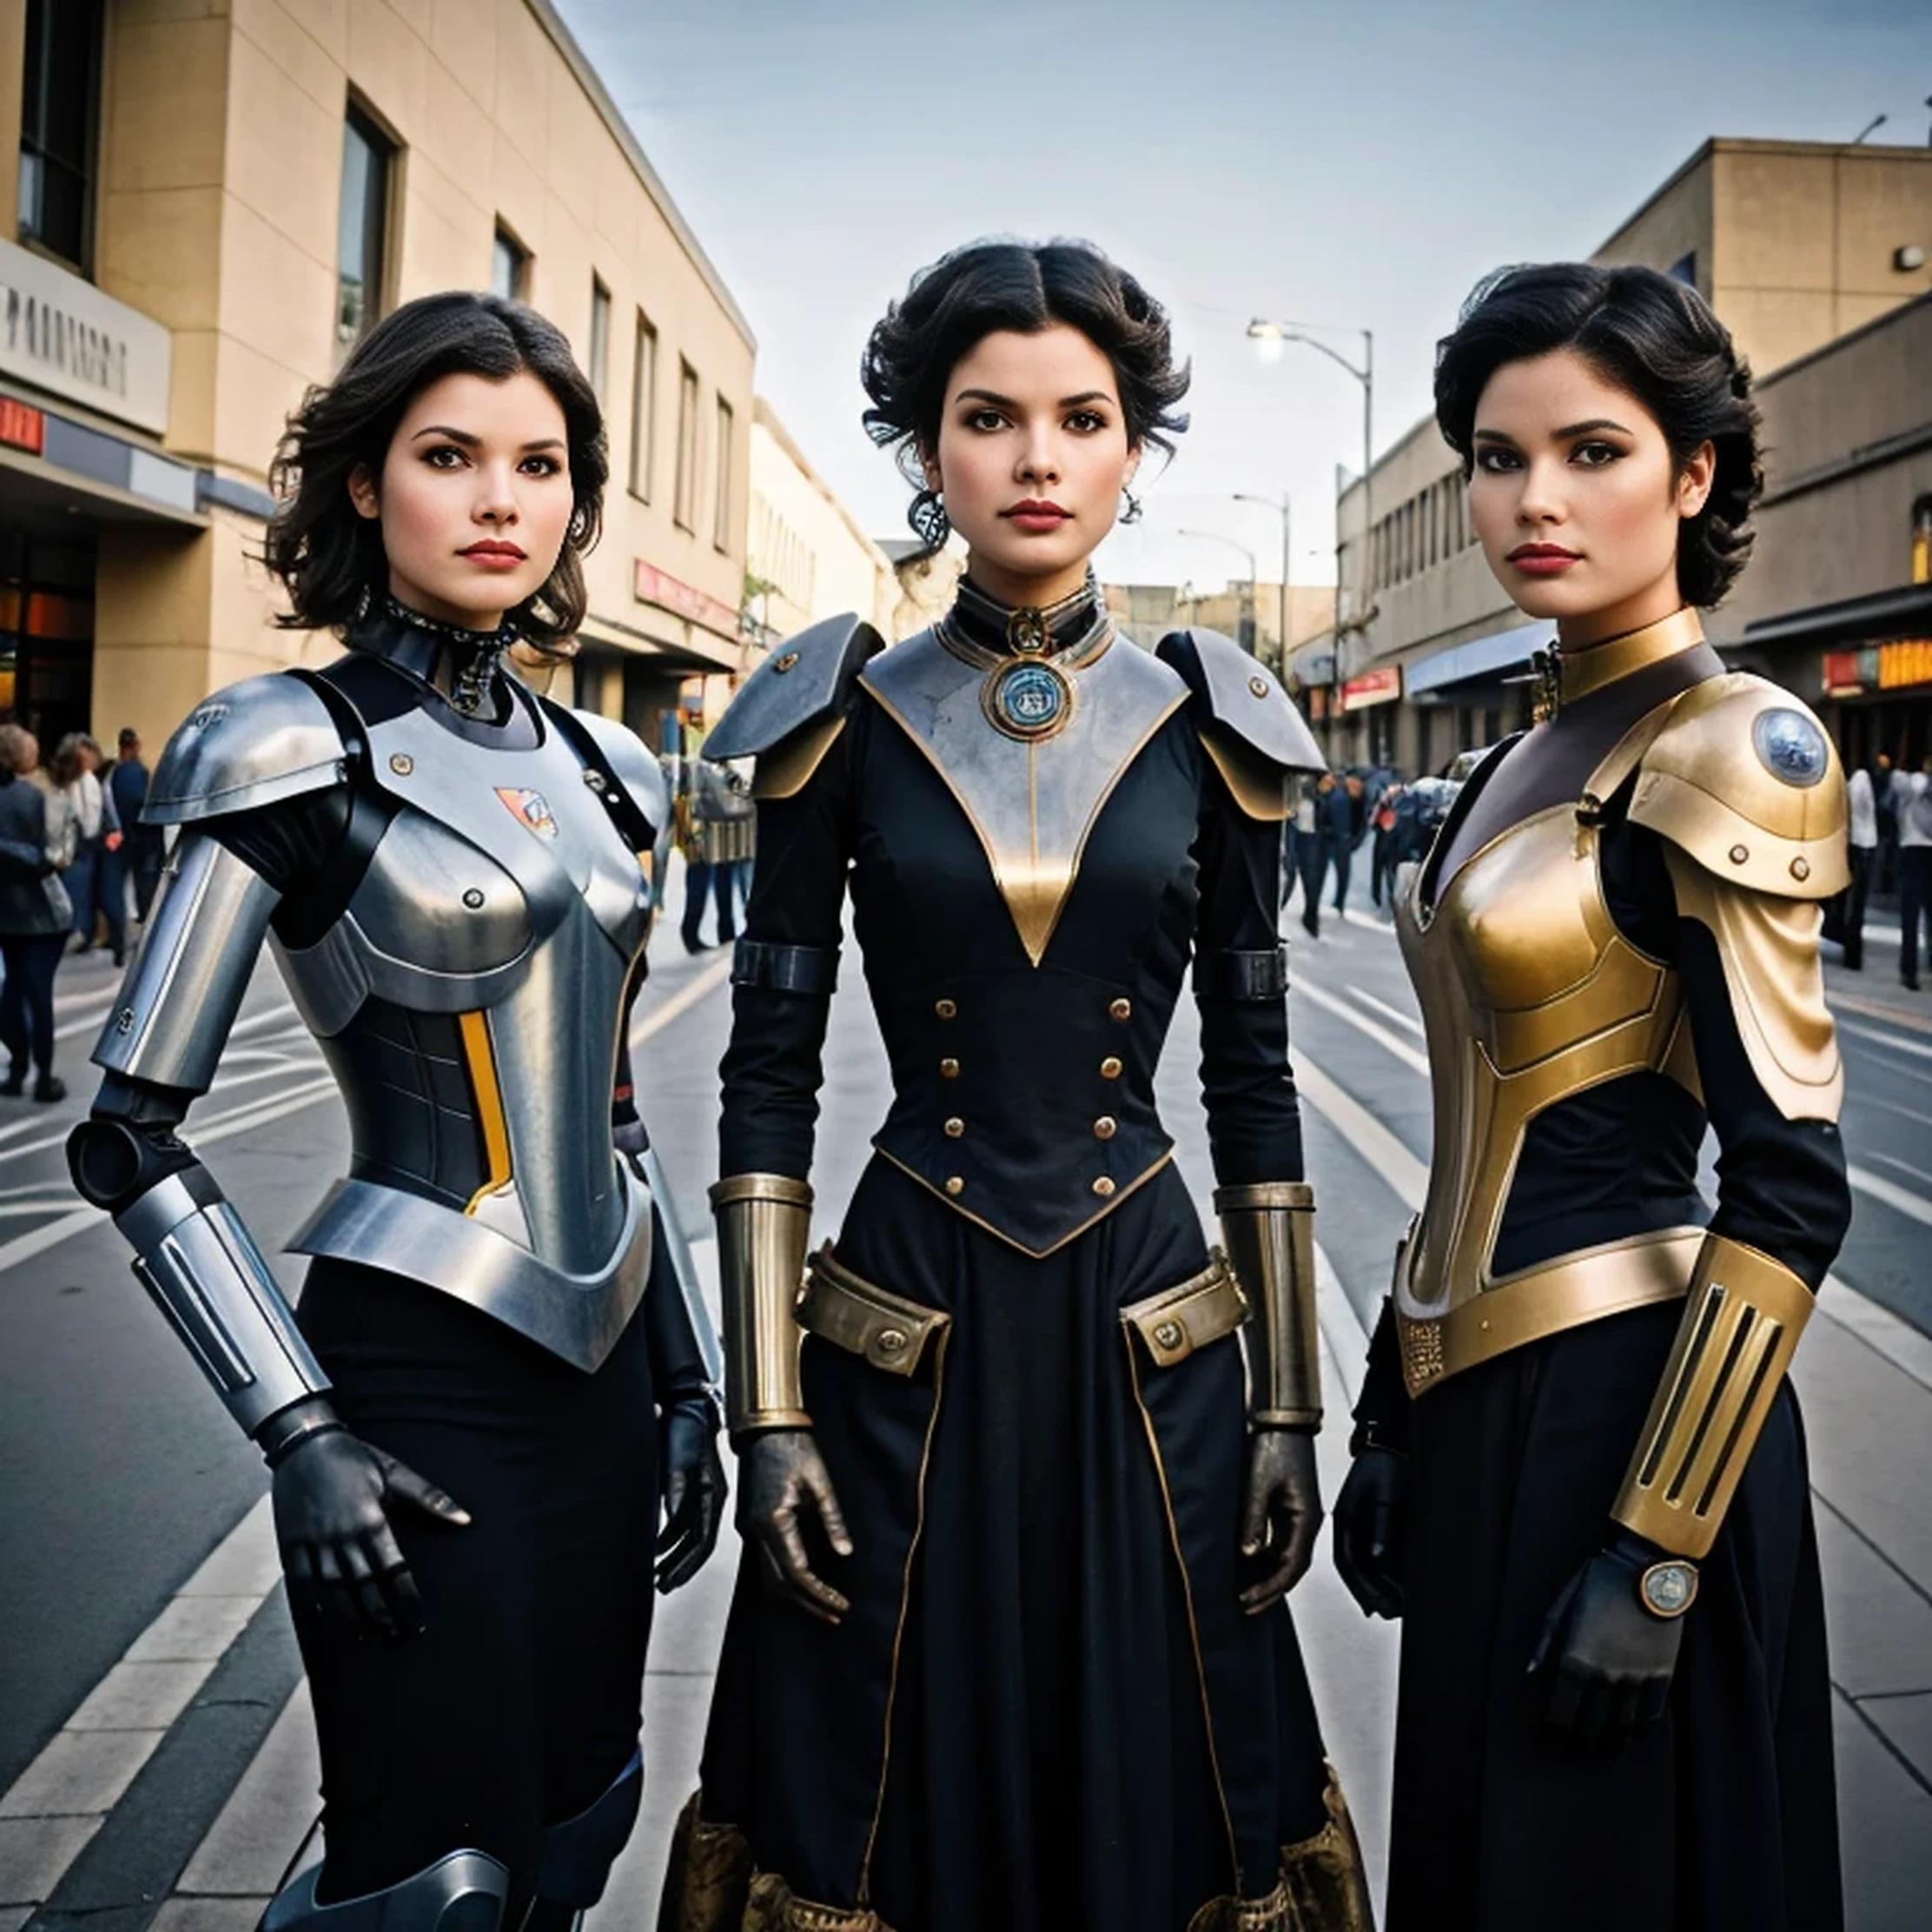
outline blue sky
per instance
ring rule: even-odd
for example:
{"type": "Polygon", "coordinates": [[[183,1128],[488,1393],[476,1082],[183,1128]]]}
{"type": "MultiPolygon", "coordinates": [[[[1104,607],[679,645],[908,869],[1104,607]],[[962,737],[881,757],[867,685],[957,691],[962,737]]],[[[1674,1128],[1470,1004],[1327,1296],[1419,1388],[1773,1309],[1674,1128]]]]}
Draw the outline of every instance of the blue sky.
{"type": "Polygon", "coordinates": [[[556,0],[758,334],[758,386],[829,482],[875,533],[903,533],[903,486],[858,427],[857,356],[869,328],[915,269],[952,245],[987,232],[1084,235],[1108,248],[1168,304],[1194,368],[1194,425],[1171,468],[1147,478],[1145,522],[1111,539],[1100,561],[1110,579],[1215,584],[1247,571],[1234,548],[1176,533],[1206,529],[1259,552],[1263,577],[1279,574],[1280,519],[1230,500],[1234,491],[1293,493],[1298,581],[1331,578],[1335,464],[1360,461],[1360,389],[1305,347],[1262,367],[1242,331],[1255,313],[1375,331],[1379,450],[1427,410],[1432,348],[1475,280],[1504,261],[1589,255],[1710,135],[1848,141],[1882,111],[1880,141],[1923,145],[1932,114],[1932,7],[1919,0],[1624,0],[1619,3],[1302,0],[1068,0],[1035,6],[991,0],[949,9],[905,0],[556,0]]]}

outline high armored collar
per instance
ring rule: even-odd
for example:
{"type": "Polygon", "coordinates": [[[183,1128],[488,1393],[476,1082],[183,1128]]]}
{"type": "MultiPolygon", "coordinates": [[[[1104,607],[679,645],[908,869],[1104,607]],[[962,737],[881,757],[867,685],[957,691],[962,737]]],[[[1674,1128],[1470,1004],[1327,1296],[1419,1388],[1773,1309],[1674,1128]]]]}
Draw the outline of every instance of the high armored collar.
{"type": "Polygon", "coordinates": [[[517,634],[507,623],[491,632],[473,631],[416,612],[393,596],[384,595],[352,629],[347,640],[354,648],[380,658],[433,689],[436,672],[447,653],[450,663],[453,688],[447,700],[460,716],[475,720],[493,709],[502,678],[502,655],[517,634]]]}
{"type": "Polygon", "coordinates": [[[1090,570],[1080,589],[1046,606],[1010,606],[989,595],[969,578],[960,579],[954,606],[934,627],[942,642],[956,655],[985,669],[1016,657],[1048,657],[1074,669],[1096,658],[1115,633],[1096,580],[1090,570]]]}
{"type": "Polygon", "coordinates": [[[1554,643],[1535,654],[1538,678],[1538,712],[1539,722],[1555,718],[1561,710],[1641,670],[1703,644],[1704,636],[1697,612],[1686,605],[1657,622],[1590,646],[1565,651],[1554,643]]]}

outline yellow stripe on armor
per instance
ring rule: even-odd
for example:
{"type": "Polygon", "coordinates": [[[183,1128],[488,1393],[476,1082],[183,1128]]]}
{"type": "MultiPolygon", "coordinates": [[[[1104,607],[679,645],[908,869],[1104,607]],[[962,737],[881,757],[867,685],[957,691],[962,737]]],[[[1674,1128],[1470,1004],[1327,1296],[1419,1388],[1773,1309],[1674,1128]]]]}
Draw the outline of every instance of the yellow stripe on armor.
{"type": "Polygon", "coordinates": [[[481,1010],[460,1014],[459,1020],[466,1066],[483,1139],[486,1169],[486,1179],[465,1208],[466,1214],[475,1214],[483,1201],[510,1181],[513,1170],[507,1128],[486,1017],[481,1010]]]}

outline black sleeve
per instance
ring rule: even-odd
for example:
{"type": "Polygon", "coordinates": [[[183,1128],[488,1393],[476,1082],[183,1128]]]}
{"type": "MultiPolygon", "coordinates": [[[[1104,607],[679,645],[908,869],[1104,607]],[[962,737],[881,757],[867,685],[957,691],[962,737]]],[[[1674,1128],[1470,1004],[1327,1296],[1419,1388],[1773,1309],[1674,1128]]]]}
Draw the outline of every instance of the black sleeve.
{"type": "Polygon", "coordinates": [[[1406,1451],[1410,1401],[1402,1373],[1393,1303],[1385,1299],[1378,1322],[1371,1337],[1362,1383],[1352,1414],[1357,1424],[1372,1426],[1381,1446],[1406,1451]]]}
{"type": "Polygon", "coordinates": [[[294,901],[335,854],[348,823],[349,797],[346,789],[339,786],[215,817],[206,823],[210,836],[248,865],[288,903],[294,901]]]}
{"type": "Polygon", "coordinates": [[[1201,1017],[1201,1080],[1214,1171],[1221,1186],[1302,1179],[1303,1156],[1298,1102],[1289,1062],[1285,975],[1261,964],[1281,957],[1277,921],[1282,830],[1280,822],[1252,819],[1239,809],[1211,760],[1205,760],[1203,804],[1195,845],[1199,877],[1195,981],[1201,1017]]]}
{"type": "Polygon", "coordinates": [[[722,1065],[721,1174],[770,1173],[802,1180],[809,1176],[823,1074],[822,1054],[837,952],[843,934],[843,908],[851,852],[854,780],[865,720],[863,700],[855,700],[845,727],[802,789],[791,797],[760,799],[757,806],[757,855],[744,935],[734,970],[732,1032],[722,1065]]]}
{"type": "Polygon", "coordinates": [[[1750,1246],[1786,1265],[1816,1291],[1837,1254],[1850,1221],[1851,1202],[1843,1144],[1836,1123],[1816,1119],[1787,1119],[1766,1094],[1754,1074],[1739,1032],[1724,963],[1715,939],[1703,924],[1684,919],[1679,932],[1679,969],[1708,1115],[1719,1145],[1717,1201],[1711,1232],[1750,1246]]]}

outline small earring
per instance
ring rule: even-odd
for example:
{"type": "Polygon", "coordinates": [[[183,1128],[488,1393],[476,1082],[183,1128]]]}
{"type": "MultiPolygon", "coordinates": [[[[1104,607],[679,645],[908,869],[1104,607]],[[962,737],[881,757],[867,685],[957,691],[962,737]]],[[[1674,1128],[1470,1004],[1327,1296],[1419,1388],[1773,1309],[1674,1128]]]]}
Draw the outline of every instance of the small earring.
{"type": "Polygon", "coordinates": [[[906,518],[910,527],[926,547],[936,552],[945,545],[951,533],[951,525],[940,492],[928,488],[918,493],[909,507],[906,518]]]}
{"type": "Polygon", "coordinates": [[[1124,526],[1133,525],[1141,520],[1143,512],[1141,504],[1130,490],[1123,486],[1122,492],[1124,504],[1118,519],[1119,523],[1124,526]]]}

